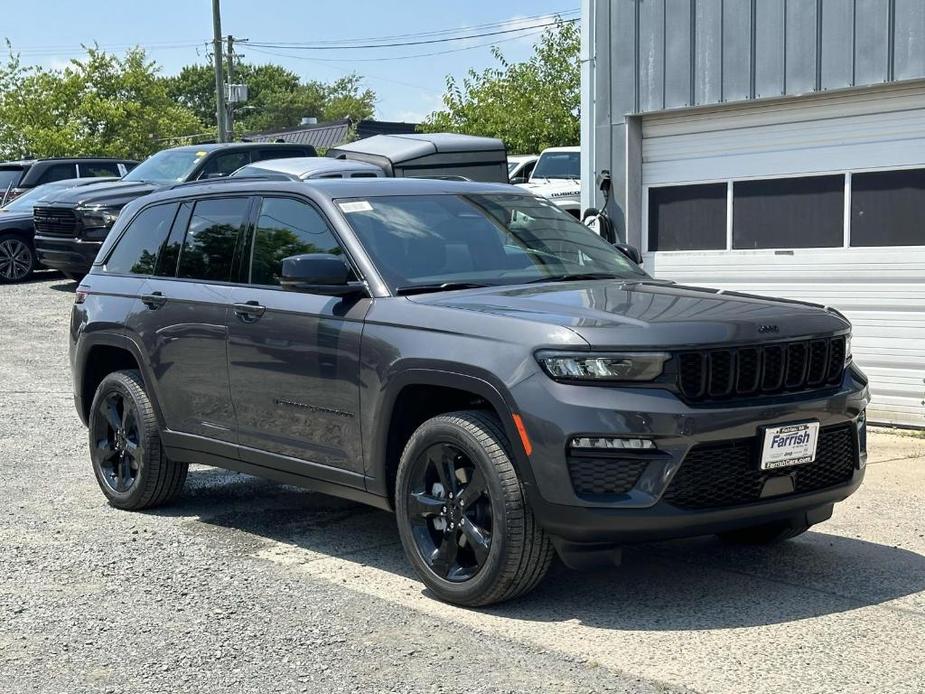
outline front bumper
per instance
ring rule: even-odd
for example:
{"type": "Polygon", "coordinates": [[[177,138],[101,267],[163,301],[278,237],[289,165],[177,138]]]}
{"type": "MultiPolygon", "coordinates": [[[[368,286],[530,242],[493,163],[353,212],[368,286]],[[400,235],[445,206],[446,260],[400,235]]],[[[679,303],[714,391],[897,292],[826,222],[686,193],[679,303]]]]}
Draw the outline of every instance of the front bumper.
{"type": "Polygon", "coordinates": [[[809,514],[819,519],[831,512],[831,506],[854,492],[863,479],[866,456],[862,415],[870,399],[864,376],[853,367],[846,370],[841,386],[817,393],[783,396],[746,404],[730,404],[714,407],[691,407],[666,390],[640,388],[615,388],[562,385],[539,375],[523,381],[512,391],[534,448],[531,456],[522,461],[521,473],[535,517],[552,536],[573,542],[619,544],[716,533],[809,514]],[[834,485],[804,493],[793,492],[715,508],[679,508],[662,499],[691,449],[699,445],[758,438],[759,427],[815,420],[824,428],[853,424],[857,458],[850,479],[841,479],[834,485]],[[621,494],[596,496],[580,495],[575,491],[567,462],[567,442],[576,435],[639,437],[653,441],[659,452],[650,458],[633,486],[621,494]]]}
{"type": "Polygon", "coordinates": [[[35,249],[39,260],[44,266],[64,272],[76,275],[84,275],[89,272],[99,250],[102,245],[102,241],[87,241],[77,238],[66,238],[35,235],[35,249]]]}

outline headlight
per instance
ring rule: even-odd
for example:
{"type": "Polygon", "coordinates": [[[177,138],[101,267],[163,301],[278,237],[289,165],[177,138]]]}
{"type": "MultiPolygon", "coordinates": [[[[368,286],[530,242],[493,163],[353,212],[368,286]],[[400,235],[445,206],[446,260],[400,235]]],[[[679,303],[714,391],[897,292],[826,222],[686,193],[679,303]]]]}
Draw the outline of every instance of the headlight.
{"type": "Polygon", "coordinates": [[[119,208],[101,207],[79,207],[76,211],[80,218],[83,229],[109,229],[115,222],[119,214],[119,208]]]}
{"type": "Polygon", "coordinates": [[[571,353],[539,352],[536,357],[548,375],[557,380],[616,381],[651,381],[661,375],[665,363],[671,356],[665,353],[571,353]]]}

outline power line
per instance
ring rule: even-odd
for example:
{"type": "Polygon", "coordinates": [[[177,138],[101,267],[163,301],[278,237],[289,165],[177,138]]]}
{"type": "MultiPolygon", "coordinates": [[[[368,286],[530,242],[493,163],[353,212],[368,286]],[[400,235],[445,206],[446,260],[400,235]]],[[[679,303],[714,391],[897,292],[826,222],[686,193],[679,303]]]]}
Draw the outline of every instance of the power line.
{"type": "MultiPolygon", "coordinates": [[[[508,26],[514,23],[524,23],[536,20],[551,20],[557,17],[565,17],[570,18],[574,15],[580,14],[580,8],[573,9],[530,16],[505,19],[487,23],[422,32],[355,38],[337,39],[325,41],[301,42],[292,42],[288,45],[319,46],[334,44],[353,44],[364,41],[375,41],[379,42],[394,39],[419,38],[455,34],[466,31],[494,29],[492,28],[508,26]]],[[[270,41],[263,41],[263,43],[275,43],[270,41]]],[[[352,48],[360,46],[351,45],[352,48]]]]}
{"type": "Polygon", "coordinates": [[[465,35],[414,41],[371,44],[343,45],[318,45],[273,43],[253,41],[248,42],[248,46],[253,46],[269,48],[278,48],[288,50],[332,50],[373,49],[423,45],[452,42],[521,32],[554,26],[561,21],[564,24],[580,21],[576,18],[568,20],[558,20],[506,29],[465,35]]]}

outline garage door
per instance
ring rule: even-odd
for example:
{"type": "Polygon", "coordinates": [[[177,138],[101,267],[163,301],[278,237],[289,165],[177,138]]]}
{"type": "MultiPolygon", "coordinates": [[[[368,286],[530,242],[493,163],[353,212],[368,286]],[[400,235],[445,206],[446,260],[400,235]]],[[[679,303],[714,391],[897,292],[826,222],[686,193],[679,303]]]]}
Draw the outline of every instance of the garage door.
{"type": "Polygon", "coordinates": [[[643,117],[643,167],[642,244],[648,270],[657,276],[684,282],[817,302],[838,308],[854,322],[854,357],[871,379],[871,421],[925,428],[925,86],[913,85],[723,108],[643,117]]]}

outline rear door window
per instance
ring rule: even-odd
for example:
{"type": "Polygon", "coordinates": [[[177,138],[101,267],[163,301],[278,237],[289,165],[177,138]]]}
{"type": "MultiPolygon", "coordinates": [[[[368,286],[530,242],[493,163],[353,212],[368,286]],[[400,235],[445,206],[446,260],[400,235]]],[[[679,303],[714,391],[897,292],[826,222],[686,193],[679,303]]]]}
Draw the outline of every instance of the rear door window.
{"type": "Polygon", "coordinates": [[[177,277],[219,282],[231,281],[236,251],[244,228],[251,201],[249,197],[201,199],[195,203],[185,235],[178,263],[177,277]]]}
{"type": "Polygon", "coordinates": [[[141,211],[128,226],[104,265],[105,271],[118,274],[149,275],[154,273],[159,253],[173,222],[177,207],[176,203],[169,203],[149,207],[141,211]]]}
{"type": "Polygon", "coordinates": [[[24,173],[24,168],[17,166],[15,167],[4,167],[0,168],[0,196],[9,188],[16,188],[24,173]]]}
{"type": "Polygon", "coordinates": [[[253,160],[258,161],[274,159],[313,156],[307,149],[296,147],[275,147],[273,148],[262,149],[254,152],[253,160]]]}
{"type": "Polygon", "coordinates": [[[81,177],[118,177],[123,175],[120,171],[118,162],[81,162],[78,166],[81,177]]]}
{"type": "Polygon", "coordinates": [[[34,185],[38,185],[51,182],[78,177],[76,163],[62,163],[52,165],[44,169],[37,181],[34,182],[34,185]]]}

